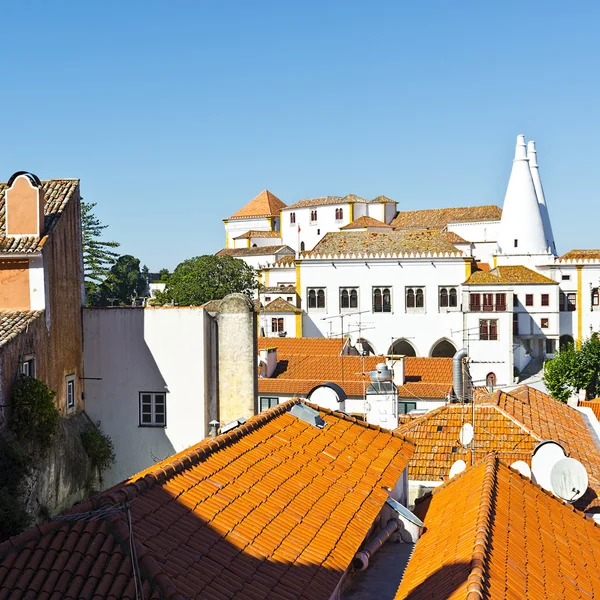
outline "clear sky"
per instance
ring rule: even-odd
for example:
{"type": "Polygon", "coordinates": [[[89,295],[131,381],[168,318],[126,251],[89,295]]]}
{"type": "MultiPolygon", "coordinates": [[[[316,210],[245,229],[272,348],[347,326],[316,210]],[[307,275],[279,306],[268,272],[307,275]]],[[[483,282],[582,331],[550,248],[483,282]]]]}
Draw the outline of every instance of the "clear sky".
{"type": "Polygon", "coordinates": [[[98,203],[96,211],[124,252],[136,255],[153,270],[174,266],[185,258],[218,250],[225,240],[222,221],[266,187],[288,204],[306,197],[352,193],[369,198],[384,194],[398,201],[400,210],[503,202],[518,132],[537,142],[539,164],[559,253],[573,248],[600,247],[598,192],[600,156],[600,6],[599,2],[510,1],[494,2],[470,1],[386,2],[306,0],[183,1],[3,1],[0,5],[1,36],[0,69],[4,89],[1,95],[0,181],[17,170],[30,170],[42,178],[79,177],[84,200],[98,203]]]}

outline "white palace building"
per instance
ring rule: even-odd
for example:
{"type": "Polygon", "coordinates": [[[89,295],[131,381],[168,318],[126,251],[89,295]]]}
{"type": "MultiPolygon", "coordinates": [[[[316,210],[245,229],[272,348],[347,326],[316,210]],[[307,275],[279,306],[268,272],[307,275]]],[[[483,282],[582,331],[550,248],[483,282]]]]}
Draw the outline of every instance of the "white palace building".
{"type": "Polygon", "coordinates": [[[519,371],[536,372],[561,344],[583,340],[600,327],[600,250],[573,250],[558,257],[538,166],[534,142],[525,143],[523,134],[518,136],[512,170],[502,209],[494,205],[398,212],[396,202],[382,195],[370,200],[353,195],[304,199],[288,206],[266,190],[225,221],[226,247],[218,253],[243,259],[259,271],[261,308],[260,317],[261,333],[266,336],[313,337],[347,336],[359,351],[380,355],[453,356],[458,349],[466,348],[474,385],[511,385],[519,371]]]}

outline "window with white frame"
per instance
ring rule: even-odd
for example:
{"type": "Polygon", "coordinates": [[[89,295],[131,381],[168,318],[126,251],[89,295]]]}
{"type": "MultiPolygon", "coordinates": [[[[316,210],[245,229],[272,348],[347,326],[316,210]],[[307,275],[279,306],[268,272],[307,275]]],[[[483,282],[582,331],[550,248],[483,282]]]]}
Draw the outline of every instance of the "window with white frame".
{"type": "Polygon", "coordinates": [[[449,287],[445,286],[439,288],[439,308],[458,308],[458,292],[456,287],[449,287]]]}
{"type": "Polygon", "coordinates": [[[326,308],[325,303],[325,288],[308,288],[308,310],[323,310],[326,308]]]}
{"type": "Polygon", "coordinates": [[[372,292],[373,302],[373,312],[389,313],[392,311],[391,296],[391,287],[374,287],[372,292]]]}
{"type": "Polygon", "coordinates": [[[358,308],[358,288],[340,288],[339,293],[339,300],[340,310],[345,310],[354,309],[358,308]]]}
{"type": "Polygon", "coordinates": [[[163,392],[140,392],[139,397],[139,404],[140,408],[139,417],[139,426],[144,427],[166,427],[166,394],[163,392]]]}
{"type": "Polygon", "coordinates": [[[66,377],[66,400],[67,412],[75,410],[75,406],[76,402],[75,397],[75,375],[71,374],[66,377]]]}
{"type": "Polygon", "coordinates": [[[406,303],[406,311],[415,311],[424,309],[424,287],[407,287],[405,291],[406,303]]]}
{"type": "Polygon", "coordinates": [[[26,376],[35,377],[35,359],[34,355],[27,355],[22,358],[19,367],[19,373],[26,376]]]}
{"type": "Polygon", "coordinates": [[[259,411],[261,412],[269,409],[274,407],[278,405],[279,401],[278,397],[259,397],[259,411]]]}

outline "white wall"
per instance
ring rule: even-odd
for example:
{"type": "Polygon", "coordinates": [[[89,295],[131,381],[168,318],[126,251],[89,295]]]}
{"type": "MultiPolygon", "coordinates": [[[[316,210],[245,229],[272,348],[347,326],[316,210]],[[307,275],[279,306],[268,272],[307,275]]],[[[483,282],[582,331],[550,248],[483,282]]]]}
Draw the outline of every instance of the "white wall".
{"type": "Polygon", "coordinates": [[[126,308],[84,309],[84,362],[86,381],[86,410],[93,421],[101,421],[103,429],[112,439],[115,447],[116,463],[104,476],[104,486],[110,487],[161,460],[198,442],[208,434],[209,409],[216,409],[216,376],[215,323],[203,308],[126,308]],[[166,392],[166,427],[139,427],[139,392],[166,392]]]}
{"type": "MultiPolygon", "coordinates": [[[[227,247],[233,248],[234,244],[233,239],[251,230],[264,231],[271,231],[271,225],[268,219],[263,217],[264,218],[255,218],[231,219],[225,224],[226,240],[229,239],[229,244],[227,247]]],[[[274,221],[274,231],[276,224],[274,221]]]]}
{"type": "Polygon", "coordinates": [[[496,242],[500,225],[500,221],[485,221],[481,222],[449,223],[447,227],[448,231],[454,232],[467,241],[476,242],[496,242]]]}
{"type": "Polygon", "coordinates": [[[272,332],[272,318],[284,318],[284,330],[286,334],[286,337],[297,337],[296,324],[296,314],[291,313],[260,312],[260,318],[261,334],[265,337],[280,337],[278,332],[272,332]]]}

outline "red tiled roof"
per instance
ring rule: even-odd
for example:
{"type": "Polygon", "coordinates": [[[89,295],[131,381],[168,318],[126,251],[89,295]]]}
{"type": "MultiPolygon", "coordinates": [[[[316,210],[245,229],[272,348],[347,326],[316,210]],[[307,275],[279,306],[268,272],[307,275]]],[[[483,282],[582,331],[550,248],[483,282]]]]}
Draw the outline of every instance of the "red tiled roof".
{"type": "Polygon", "coordinates": [[[569,598],[576,599],[600,597],[600,529],[595,523],[499,461],[493,454],[486,459],[438,488],[414,510],[424,520],[426,531],[417,542],[396,595],[396,600],[463,599],[472,600],[569,598]]]}
{"type": "MultiPolygon", "coordinates": [[[[254,417],[229,433],[201,442],[72,509],[76,513],[119,507],[125,501],[130,505],[134,542],[146,588],[144,598],[199,598],[211,600],[274,598],[305,598],[329,600],[389,496],[385,488],[393,488],[404,470],[414,447],[398,435],[330,411],[318,409],[327,426],[320,430],[287,412],[298,401],[289,401],[254,417]]],[[[131,584],[131,567],[126,549],[130,539],[123,511],[74,525],[69,521],[53,521],[0,545],[0,596],[20,589],[31,597],[104,599],[130,597],[119,591],[131,584]]]]}
{"type": "Polygon", "coordinates": [[[588,407],[593,411],[596,418],[600,420],[600,398],[596,398],[588,401],[579,401],[578,406],[581,407],[588,407]]]}
{"type": "Polygon", "coordinates": [[[452,208],[430,209],[399,212],[391,224],[397,229],[428,228],[443,230],[451,223],[473,222],[486,221],[500,221],[502,214],[502,209],[494,205],[488,205],[484,206],[458,207],[452,208]]]}
{"type": "Polygon", "coordinates": [[[45,313],[43,310],[31,311],[5,310],[0,310],[0,347],[28,328],[33,321],[45,313]]]}
{"type": "Polygon", "coordinates": [[[340,228],[341,231],[369,228],[379,228],[392,229],[392,227],[381,221],[369,216],[362,216],[350,223],[340,228]]]}
{"type": "Polygon", "coordinates": [[[53,230],[71,198],[79,192],[79,179],[55,179],[41,182],[44,193],[44,211],[45,215],[44,226],[44,235],[40,239],[33,237],[5,238],[5,221],[6,217],[5,194],[9,184],[0,182],[0,253],[28,253],[40,251],[46,241],[48,236],[53,230]]]}
{"type": "MultiPolygon", "coordinates": [[[[409,466],[409,478],[416,481],[443,481],[448,479],[450,468],[456,460],[461,459],[469,463],[471,450],[463,448],[459,441],[459,434],[463,424],[472,422],[473,405],[449,404],[436,409],[418,418],[403,423],[397,430],[417,445],[409,466]]],[[[475,405],[474,458],[475,462],[492,451],[497,451],[502,459],[511,464],[517,460],[522,460],[530,464],[532,451],[542,439],[517,423],[495,406],[475,405]]]]}
{"type": "Polygon", "coordinates": [[[286,245],[273,245],[271,246],[260,246],[248,248],[223,248],[216,253],[216,256],[221,256],[226,255],[234,257],[246,256],[279,255],[277,254],[286,255],[291,255],[293,259],[295,257],[295,253],[293,249],[286,245]]]}
{"type": "Polygon", "coordinates": [[[600,259],[600,249],[588,249],[580,250],[576,249],[568,252],[559,257],[559,260],[572,260],[576,261],[589,260],[596,260],[600,259]]]}
{"type": "Polygon", "coordinates": [[[280,338],[258,337],[258,349],[277,347],[279,357],[289,354],[311,354],[324,356],[326,355],[339,356],[347,340],[339,338],[311,338],[307,337],[299,338],[280,338]]]}
{"type": "Polygon", "coordinates": [[[265,306],[264,305],[263,312],[279,313],[290,312],[296,314],[301,314],[302,310],[294,306],[282,298],[278,297],[265,306]]]}
{"type": "Polygon", "coordinates": [[[559,285],[555,281],[539,273],[521,265],[513,266],[500,266],[488,271],[484,270],[475,270],[464,284],[466,285],[513,284],[550,284],[559,285]]]}
{"type": "Polygon", "coordinates": [[[236,240],[240,239],[263,238],[281,238],[281,233],[276,231],[269,231],[249,230],[243,234],[234,238],[236,240]]]}
{"type": "Polygon", "coordinates": [[[264,190],[241,209],[228,218],[230,219],[257,218],[264,217],[279,216],[281,209],[286,208],[286,204],[268,190],[264,190]]]}

